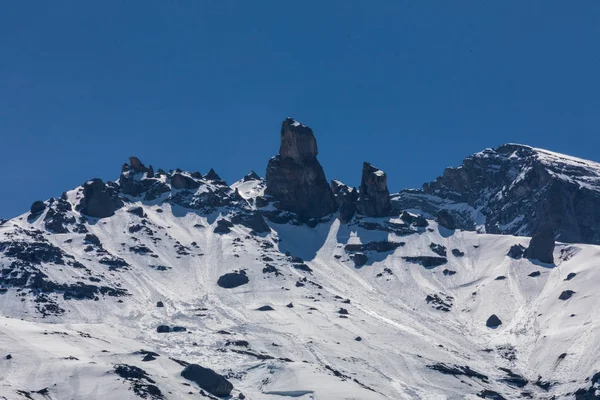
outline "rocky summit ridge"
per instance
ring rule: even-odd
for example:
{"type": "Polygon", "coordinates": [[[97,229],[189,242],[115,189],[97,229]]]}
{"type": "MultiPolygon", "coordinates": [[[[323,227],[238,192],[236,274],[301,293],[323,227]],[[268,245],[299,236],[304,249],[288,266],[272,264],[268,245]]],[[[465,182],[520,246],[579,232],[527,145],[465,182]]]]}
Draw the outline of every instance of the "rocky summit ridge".
{"type": "Polygon", "coordinates": [[[122,166],[115,182],[92,179],[56,198],[33,202],[28,212],[0,224],[0,399],[160,399],[217,398],[260,400],[362,399],[366,400],[448,398],[537,399],[591,399],[600,398],[598,295],[600,248],[596,243],[600,168],[599,164],[512,143],[477,153],[421,189],[389,194],[386,172],[364,161],[358,188],[325,177],[313,129],[289,117],[282,122],[279,153],[269,160],[265,179],[253,171],[229,186],[213,168],[206,172],[158,169],[133,156],[122,166]]]}

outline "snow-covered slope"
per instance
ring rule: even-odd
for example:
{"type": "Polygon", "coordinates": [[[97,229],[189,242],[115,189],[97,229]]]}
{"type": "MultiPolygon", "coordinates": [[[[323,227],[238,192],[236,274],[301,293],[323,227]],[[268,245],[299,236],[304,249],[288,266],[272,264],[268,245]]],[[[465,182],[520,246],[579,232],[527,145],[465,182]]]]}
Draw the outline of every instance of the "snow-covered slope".
{"type": "MultiPolygon", "coordinates": [[[[218,222],[233,219],[232,205],[217,206],[210,210],[187,208],[162,198],[150,202],[134,196],[110,218],[86,218],[76,209],[80,188],[63,197],[72,206],[60,218],[73,221],[65,233],[49,232],[44,220],[52,205],[32,219],[28,213],[0,225],[1,292],[0,297],[0,399],[118,399],[151,398],[180,399],[203,398],[197,385],[179,376],[187,362],[216,370],[233,384],[232,396],[250,399],[396,399],[493,398],[570,398],[578,390],[594,391],[592,377],[600,368],[600,322],[597,315],[600,248],[593,245],[557,244],[554,266],[506,256],[513,244],[528,245],[529,238],[446,230],[430,220],[427,227],[411,225],[398,217],[356,218],[346,226],[333,217],[315,226],[269,223],[269,231],[259,233],[240,223],[218,222]],[[216,284],[224,274],[248,277],[248,283],[227,289],[216,284]],[[495,329],[486,327],[486,321],[494,313],[503,323],[495,329]],[[181,332],[157,333],[159,325],[186,328],[181,332]],[[158,353],[146,362],[148,351],[158,353]]],[[[241,196],[252,200],[262,181],[249,180],[235,184],[241,196]]],[[[191,192],[206,193],[212,183],[206,181],[191,192]]]]}

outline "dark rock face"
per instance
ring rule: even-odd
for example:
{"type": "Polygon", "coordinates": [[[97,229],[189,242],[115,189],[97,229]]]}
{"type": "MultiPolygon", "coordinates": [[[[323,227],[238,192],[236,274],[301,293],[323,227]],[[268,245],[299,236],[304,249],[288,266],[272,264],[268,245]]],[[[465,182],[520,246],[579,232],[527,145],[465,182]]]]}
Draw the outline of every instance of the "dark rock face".
{"type": "Polygon", "coordinates": [[[403,211],[400,216],[401,219],[405,222],[410,225],[413,225],[417,227],[427,227],[428,223],[426,219],[422,216],[409,213],[410,212],[403,211]]]}
{"type": "Polygon", "coordinates": [[[217,221],[217,226],[213,229],[214,233],[223,234],[225,234],[231,232],[230,228],[234,226],[232,222],[229,221],[224,219],[221,219],[217,221]]]}
{"type": "Polygon", "coordinates": [[[529,247],[525,250],[524,255],[526,258],[535,259],[545,263],[551,264],[554,262],[553,253],[555,245],[554,232],[548,228],[537,232],[532,238],[530,242],[529,247]]]}
{"type": "Polygon", "coordinates": [[[132,170],[136,172],[142,172],[140,173],[148,172],[149,170],[140,160],[139,158],[133,156],[129,158],[130,162],[129,164],[132,170]]]}
{"type": "Polygon", "coordinates": [[[244,176],[242,179],[243,182],[254,181],[260,181],[261,179],[259,175],[254,171],[251,171],[251,172],[244,176]]]}
{"type": "Polygon", "coordinates": [[[36,201],[31,205],[30,212],[30,217],[34,217],[42,213],[46,208],[46,204],[42,201],[36,201]]]}
{"type": "Polygon", "coordinates": [[[77,208],[84,214],[96,218],[104,218],[114,215],[115,211],[123,206],[123,202],[119,197],[115,185],[110,183],[106,184],[100,179],[97,178],[87,182],[83,185],[83,196],[77,208]]]}
{"type": "Polygon", "coordinates": [[[494,314],[492,314],[488,319],[486,322],[486,326],[489,328],[496,328],[502,324],[502,321],[494,314]]]}
{"type": "Polygon", "coordinates": [[[449,211],[445,210],[440,210],[438,213],[437,218],[438,224],[448,229],[453,230],[457,229],[457,224],[454,217],[453,216],[449,211]]]}
{"type": "Polygon", "coordinates": [[[370,217],[382,217],[387,216],[391,213],[391,208],[389,192],[387,186],[387,175],[382,171],[366,162],[363,165],[361,184],[359,191],[359,196],[356,205],[357,211],[361,214],[370,217]]]}
{"type": "Polygon", "coordinates": [[[523,256],[525,252],[525,247],[519,244],[518,244],[511,246],[511,247],[507,255],[512,258],[515,259],[521,259],[523,256]]]}
{"type": "Polygon", "coordinates": [[[357,253],[353,255],[352,258],[356,267],[361,267],[365,265],[368,261],[368,256],[363,253],[357,253]]]}
{"type": "Polygon", "coordinates": [[[356,211],[356,202],[358,198],[358,193],[356,189],[348,186],[337,180],[333,180],[331,183],[331,188],[339,209],[339,218],[342,223],[348,223],[354,215],[356,211]]]}
{"type": "Polygon", "coordinates": [[[174,189],[195,189],[200,187],[200,182],[197,181],[189,176],[185,175],[181,173],[174,173],[171,177],[170,181],[171,185],[174,189]]]}
{"type": "Polygon", "coordinates": [[[570,157],[519,144],[507,144],[494,149],[487,149],[466,158],[460,167],[446,169],[443,175],[433,182],[424,184],[422,190],[409,190],[401,192],[395,200],[395,206],[404,209],[418,209],[429,215],[433,216],[450,204],[461,204],[472,208],[464,212],[453,211],[457,228],[475,230],[475,215],[479,212],[485,216],[485,231],[489,233],[532,236],[544,226],[548,226],[555,231],[556,239],[563,242],[600,244],[600,208],[596,207],[600,200],[600,164],[570,157]]]}
{"type": "Polygon", "coordinates": [[[249,279],[244,272],[235,272],[229,273],[223,275],[218,279],[217,283],[220,287],[224,288],[229,289],[241,286],[248,283],[249,279]]]}
{"type": "Polygon", "coordinates": [[[446,264],[448,260],[446,257],[421,256],[420,256],[411,256],[407,257],[403,257],[404,260],[411,263],[420,264],[426,268],[434,268],[438,266],[446,264]]]}
{"type": "Polygon", "coordinates": [[[224,377],[211,369],[202,367],[196,364],[190,364],[181,372],[181,376],[186,379],[194,382],[203,389],[215,396],[220,397],[224,397],[229,396],[234,386],[224,377]]]}
{"type": "Polygon", "coordinates": [[[279,155],[271,158],[267,166],[265,194],[273,198],[275,207],[283,211],[289,211],[296,214],[299,222],[306,222],[312,218],[320,219],[336,211],[337,205],[332,191],[326,180],[324,172],[316,157],[318,152],[315,138],[311,129],[288,117],[282,124],[281,135],[281,143],[279,155]]]}

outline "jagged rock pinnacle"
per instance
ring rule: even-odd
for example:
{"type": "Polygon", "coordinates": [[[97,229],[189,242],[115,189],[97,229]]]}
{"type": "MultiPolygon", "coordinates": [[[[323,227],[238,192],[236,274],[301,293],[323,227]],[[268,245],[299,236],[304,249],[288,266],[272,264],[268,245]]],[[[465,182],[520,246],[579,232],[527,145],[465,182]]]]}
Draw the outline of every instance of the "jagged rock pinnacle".
{"type": "Polygon", "coordinates": [[[267,165],[265,194],[271,196],[275,203],[275,207],[281,210],[293,212],[297,215],[299,221],[307,221],[314,218],[321,218],[336,211],[337,207],[334,197],[323,170],[316,157],[318,152],[315,138],[311,129],[291,118],[287,118],[282,122],[280,154],[272,158],[267,165]]]}
{"type": "Polygon", "coordinates": [[[387,177],[385,172],[373,166],[369,162],[364,162],[363,166],[361,183],[359,193],[359,197],[357,201],[357,210],[360,214],[371,217],[379,217],[388,216],[391,211],[390,198],[387,186],[387,177]]]}

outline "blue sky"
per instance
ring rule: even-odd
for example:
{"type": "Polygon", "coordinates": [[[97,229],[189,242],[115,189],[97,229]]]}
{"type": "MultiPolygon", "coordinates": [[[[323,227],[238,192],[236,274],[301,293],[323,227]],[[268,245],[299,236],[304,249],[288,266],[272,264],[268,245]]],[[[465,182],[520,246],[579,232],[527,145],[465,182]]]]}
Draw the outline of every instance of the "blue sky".
{"type": "Polygon", "coordinates": [[[363,161],[369,161],[387,171],[391,191],[422,185],[475,151],[509,142],[518,142],[599,161],[600,135],[600,1],[560,1],[301,1],[107,1],[5,2],[0,13],[0,183],[0,217],[10,217],[27,210],[33,200],[55,197],[93,177],[116,180],[123,162],[132,154],[155,167],[192,169],[206,172],[212,167],[231,183],[252,169],[263,175],[268,159],[278,151],[280,122],[289,115],[314,128],[327,177],[358,185],[363,161]]]}

